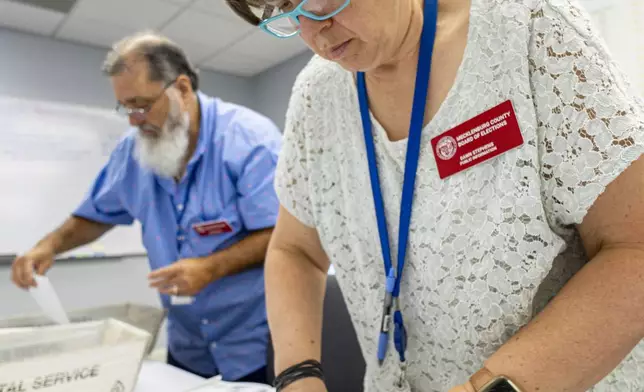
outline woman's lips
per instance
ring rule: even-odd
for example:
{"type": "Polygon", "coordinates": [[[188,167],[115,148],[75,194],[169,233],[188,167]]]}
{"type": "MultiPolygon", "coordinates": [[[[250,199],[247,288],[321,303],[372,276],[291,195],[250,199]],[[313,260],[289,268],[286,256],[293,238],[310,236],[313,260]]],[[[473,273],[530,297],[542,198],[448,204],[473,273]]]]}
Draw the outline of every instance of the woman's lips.
{"type": "Polygon", "coordinates": [[[346,52],[347,47],[348,47],[352,40],[348,40],[343,43],[335,46],[330,50],[329,55],[329,59],[333,60],[337,60],[341,59],[346,52]]]}

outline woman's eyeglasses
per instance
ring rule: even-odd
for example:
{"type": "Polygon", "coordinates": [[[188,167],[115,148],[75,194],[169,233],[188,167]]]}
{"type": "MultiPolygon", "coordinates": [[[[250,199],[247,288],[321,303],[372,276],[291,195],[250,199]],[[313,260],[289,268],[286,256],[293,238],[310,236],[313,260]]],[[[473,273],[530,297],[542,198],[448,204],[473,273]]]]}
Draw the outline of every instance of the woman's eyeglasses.
{"type": "Polygon", "coordinates": [[[259,25],[261,29],[270,34],[279,38],[289,38],[300,34],[300,26],[299,17],[301,16],[318,21],[322,21],[330,18],[336,15],[349,5],[350,0],[304,0],[297,4],[298,0],[291,0],[279,6],[266,4],[260,9],[256,8],[253,10],[262,21],[259,25]]]}

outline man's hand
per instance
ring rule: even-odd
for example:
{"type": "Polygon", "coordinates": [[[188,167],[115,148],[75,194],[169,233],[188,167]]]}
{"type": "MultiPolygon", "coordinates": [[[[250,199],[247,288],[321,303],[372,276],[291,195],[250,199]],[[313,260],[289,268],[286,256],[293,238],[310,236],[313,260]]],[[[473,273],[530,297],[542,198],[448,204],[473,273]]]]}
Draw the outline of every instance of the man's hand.
{"type": "Polygon", "coordinates": [[[11,279],[20,288],[27,289],[37,285],[34,279],[34,271],[40,275],[44,275],[54,262],[55,256],[62,253],[87,244],[99,238],[114,226],[74,216],[71,216],[62,225],[42,239],[27,253],[16,258],[13,262],[11,279]]]}
{"type": "Polygon", "coordinates": [[[205,258],[190,258],[180,260],[169,266],[152,271],[149,275],[150,287],[158,289],[160,293],[169,295],[192,296],[196,295],[210,283],[216,279],[213,267],[205,258]]]}
{"type": "Polygon", "coordinates": [[[27,253],[18,257],[13,261],[11,278],[14,284],[23,289],[28,289],[37,285],[34,276],[34,270],[40,275],[44,275],[54,262],[55,253],[46,247],[36,247],[27,253]]]}

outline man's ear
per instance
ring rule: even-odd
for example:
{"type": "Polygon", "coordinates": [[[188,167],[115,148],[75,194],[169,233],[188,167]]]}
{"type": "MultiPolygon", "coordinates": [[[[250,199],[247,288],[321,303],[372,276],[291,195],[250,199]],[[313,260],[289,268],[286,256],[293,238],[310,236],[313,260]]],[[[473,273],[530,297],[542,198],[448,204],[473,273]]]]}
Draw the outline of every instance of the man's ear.
{"type": "Polygon", "coordinates": [[[175,83],[176,86],[180,92],[182,98],[185,99],[190,96],[194,94],[195,92],[193,91],[191,81],[189,77],[185,75],[180,75],[175,83]]]}

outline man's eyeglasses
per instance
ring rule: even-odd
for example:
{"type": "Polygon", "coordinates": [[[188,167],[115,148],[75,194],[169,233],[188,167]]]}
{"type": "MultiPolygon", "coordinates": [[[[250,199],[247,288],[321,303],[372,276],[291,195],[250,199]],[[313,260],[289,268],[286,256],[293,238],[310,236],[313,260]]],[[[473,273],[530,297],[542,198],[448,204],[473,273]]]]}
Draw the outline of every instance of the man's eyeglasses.
{"type": "Polygon", "coordinates": [[[163,95],[167,89],[173,84],[174,84],[176,80],[173,80],[165,85],[161,91],[156,97],[152,98],[149,104],[144,107],[140,108],[132,108],[126,106],[120,102],[117,103],[115,110],[120,114],[124,116],[129,117],[136,121],[143,121],[146,119],[147,115],[153,107],[163,95]]]}
{"type": "Polygon", "coordinates": [[[267,4],[260,8],[250,6],[253,11],[263,21],[258,25],[262,30],[278,38],[289,38],[300,34],[300,26],[299,17],[303,16],[312,20],[321,21],[328,19],[336,15],[349,5],[350,0],[304,0],[297,4],[299,0],[291,0],[280,6],[276,6],[267,4]]]}

